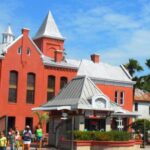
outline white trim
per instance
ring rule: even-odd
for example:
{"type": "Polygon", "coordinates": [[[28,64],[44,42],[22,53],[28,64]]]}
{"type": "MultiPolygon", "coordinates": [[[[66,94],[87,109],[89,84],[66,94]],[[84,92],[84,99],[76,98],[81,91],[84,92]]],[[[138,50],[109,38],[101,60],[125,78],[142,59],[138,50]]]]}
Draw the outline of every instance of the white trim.
{"type": "Polygon", "coordinates": [[[38,47],[31,38],[30,36],[29,38],[30,40],[35,47],[39,53],[39,54],[44,55],[38,47]]]}
{"type": "Polygon", "coordinates": [[[66,38],[62,37],[63,38],[59,37],[52,36],[46,35],[42,35],[40,36],[35,37],[32,39],[36,40],[40,38],[50,38],[58,40],[63,40],[64,42],[66,38]]]}
{"type": "Polygon", "coordinates": [[[71,110],[71,106],[59,106],[57,107],[39,107],[33,108],[30,110],[35,111],[39,110],[43,111],[56,110],[62,110],[66,109],[67,110],[71,110]]]}
{"type": "Polygon", "coordinates": [[[115,113],[117,112],[111,114],[112,117],[136,117],[140,116],[140,114],[132,113],[133,112],[126,113],[128,112],[120,113],[115,113]]]}
{"type": "Polygon", "coordinates": [[[71,106],[61,106],[56,108],[58,109],[56,110],[62,110],[66,109],[67,110],[71,110],[71,106]]]}
{"type": "Polygon", "coordinates": [[[120,93],[120,105],[123,106],[124,105],[125,97],[125,93],[126,92],[122,91],[120,93]],[[121,97],[121,93],[123,93],[123,96],[121,97]],[[121,99],[122,99],[123,103],[121,103],[121,99]]]}
{"type": "MultiPolygon", "coordinates": [[[[109,103],[107,98],[103,95],[96,95],[92,97],[92,106],[93,108],[97,108],[96,105],[96,100],[100,98],[101,99],[103,99],[106,103],[106,104],[105,108],[102,108],[103,109],[109,109],[109,103]]],[[[100,109],[101,109],[101,108],[100,108],[100,109]]]]}
{"type": "Polygon", "coordinates": [[[129,78],[130,79],[132,80],[132,77],[123,65],[120,65],[122,69],[129,78]]]}
{"type": "Polygon", "coordinates": [[[24,36],[23,35],[22,33],[20,36],[19,36],[12,42],[5,48],[4,48],[3,52],[4,50],[4,53],[7,53],[8,49],[15,43],[24,36]]]}
{"type": "Polygon", "coordinates": [[[66,64],[66,66],[63,64],[57,64],[59,63],[55,64],[51,64],[43,61],[44,65],[47,66],[53,67],[57,67],[61,68],[59,67],[70,69],[77,70],[79,68],[77,67],[71,66],[67,66],[66,64]]]}

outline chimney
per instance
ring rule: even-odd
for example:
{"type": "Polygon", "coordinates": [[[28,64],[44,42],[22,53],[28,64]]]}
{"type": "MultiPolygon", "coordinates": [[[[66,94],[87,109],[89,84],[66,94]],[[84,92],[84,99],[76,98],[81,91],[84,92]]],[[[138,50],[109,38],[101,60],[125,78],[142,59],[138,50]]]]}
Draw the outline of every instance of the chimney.
{"type": "Polygon", "coordinates": [[[24,28],[22,29],[22,33],[24,36],[28,36],[29,34],[30,29],[26,28],[24,28]]]}
{"type": "Polygon", "coordinates": [[[99,63],[100,59],[100,56],[97,54],[92,54],[91,56],[91,60],[95,63],[99,63]]]}
{"type": "Polygon", "coordinates": [[[55,53],[55,62],[61,62],[63,58],[63,51],[61,50],[56,50],[55,53]]]}

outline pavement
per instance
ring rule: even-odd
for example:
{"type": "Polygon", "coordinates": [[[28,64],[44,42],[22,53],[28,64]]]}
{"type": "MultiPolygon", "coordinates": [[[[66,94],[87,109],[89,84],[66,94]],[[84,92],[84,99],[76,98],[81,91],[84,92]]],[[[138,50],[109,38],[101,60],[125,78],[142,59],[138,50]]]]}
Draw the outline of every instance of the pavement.
{"type": "MultiPolygon", "coordinates": [[[[55,148],[51,148],[53,147],[49,148],[51,147],[47,148],[42,148],[42,150],[58,150],[55,148]]],[[[30,150],[36,150],[36,149],[35,147],[31,147],[30,150]]],[[[19,150],[22,150],[22,147],[20,147],[19,150]]],[[[8,150],[10,150],[10,148],[5,149],[8,150]]],[[[39,149],[37,149],[37,150],[41,150],[39,149]]]]}
{"type": "Polygon", "coordinates": [[[150,150],[150,145],[146,145],[145,148],[141,148],[141,150],[150,150]]]}
{"type": "MultiPolygon", "coordinates": [[[[46,148],[42,148],[42,150],[59,150],[53,147],[48,147],[46,148]]],[[[142,147],[141,150],[150,150],[150,145],[146,145],[143,149],[142,147]]],[[[35,147],[31,147],[30,150],[36,150],[36,148],[35,147]]],[[[22,150],[22,147],[20,147],[19,150],[22,150]]],[[[7,148],[7,150],[10,150],[10,148],[7,148]]],[[[40,150],[39,148],[38,150],[40,150]]]]}

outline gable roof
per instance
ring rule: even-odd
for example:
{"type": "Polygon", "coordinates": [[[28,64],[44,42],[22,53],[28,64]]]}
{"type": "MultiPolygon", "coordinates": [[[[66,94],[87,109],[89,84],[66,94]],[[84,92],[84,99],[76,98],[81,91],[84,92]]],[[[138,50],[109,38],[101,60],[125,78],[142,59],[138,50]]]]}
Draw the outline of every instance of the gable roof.
{"type": "Polygon", "coordinates": [[[126,69],[121,65],[122,66],[115,66],[105,63],[101,62],[97,63],[92,62],[94,61],[88,60],[82,60],[77,62],[76,60],[72,61],[69,59],[67,59],[67,62],[72,64],[76,64],[78,66],[78,70],[77,75],[80,76],[87,76],[91,78],[92,79],[102,80],[106,81],[121,82],[126,83],[133,84],[135,83],[131,80],[131,76],[128,73],[126,69]]]}
{"type": "Polygon", "coordinates": [[[42,24],[36,34],[34,38],[35,39],[37,39],[43,37],[49,37],[51,38],[64,40],[64,38],[61,34],[56,24],[51,12],[49,10],[48,14],[44,20],[42,24]]]}
{"type": "Polygon", "coordinates": [[[48,108],[53,107],[53,108],[57,107],[68,106],[72,109],[91,109],[92,105],[91,104],[88,100],[92,98],[92,96],[97,95],[104,95],[96,86],[88,77],[84,76],[78,76],[72,80],[62,89],[58,95],[48,102],[42,106],[40,107],[44,108],[48,108]]]}
{"type": "Polygon", "coordinates": [[[139,102],[137,101],[144,102],[150,102],[150,92],[144,92],[144,91],[139,89],[135,89],[134,100],[134,102],[139,102]]]}
{"type": "Polygon", "coordinates": [[[118,105],[110,101],[110,99],[100,91],[92,81],[86,76],[78,76],[69,82],[60,92],[60,93],[51,100],[45,104],[40,107],[34,108],[31,110],[58,110],[61,108],[70,109],[84,109],[95,110],[99,110],[99,109],[93,106],[92,103],[92,98],[96,96],[103,98],[108,102],[108,105],[106,109],[102,109],[104,112],[104,110],[108,111],[114,111],[118,110],[119,111],[123,109],[118,105]]]}
{"type": "Polygon", "coordinates": [[[108,111],[115,112],[111,115],[116,116],[120,116],[118,115],[127,116],[137,116],[137,114],[135,114],[122,108],[122,107],[117,104],[113,102],[97,88],[95,84],[86,76],[78,76],[69,82],[60,92],[60,93],[51,100],[45,104],[39,107],[31,109],[34,111],[35,110],[43,110],[47,111],[52,110],[59,110],[63,109],[72,110],[80,109],[89,110],[93,110],[108,111]],[[106,108],[103,108],[95,107],[92,103],[94,96],[97,100],[97,98],[104,99],[107,101],[107,104],[106,108]]]}

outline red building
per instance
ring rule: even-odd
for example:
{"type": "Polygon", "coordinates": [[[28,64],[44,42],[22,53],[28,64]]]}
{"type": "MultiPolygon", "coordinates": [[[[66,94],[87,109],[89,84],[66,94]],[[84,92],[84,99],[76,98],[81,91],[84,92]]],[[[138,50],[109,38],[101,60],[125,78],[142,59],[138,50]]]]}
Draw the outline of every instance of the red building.
{"type": "Polygon", "coordinates": [[[33,127],[37,124],[37,119],[31,110],[31,108],[36,107],[45,103],[49,100],[55,95],[57,95],[60,90],[68,81],[72,80],[75,76],[80,75],[86,75],[90,77],[98,87],[104,93],[113,101],[117,103],[127,110],[132,111],[133,99],[133,83],[130,76],[123,66],[112,66],[107,64],[101,63],[99,55],[95,54],[91,55],[91,60],[84,60],[78,61],[76,60],[66,59],[64,55],[64,39],[59,31],[51,13],[49,12],[45,19],[34,38],[32,39],[29,34],[29,29],[22,29],[21,35],[15,39],[10,27],[10,25],[4,34],[3,32],[2,44],[1,42],[0,47],[0,117],[8,116],[7,122],[9,127],[17,126],[21,131],[27,123],[28,124],[33,127]]]}

